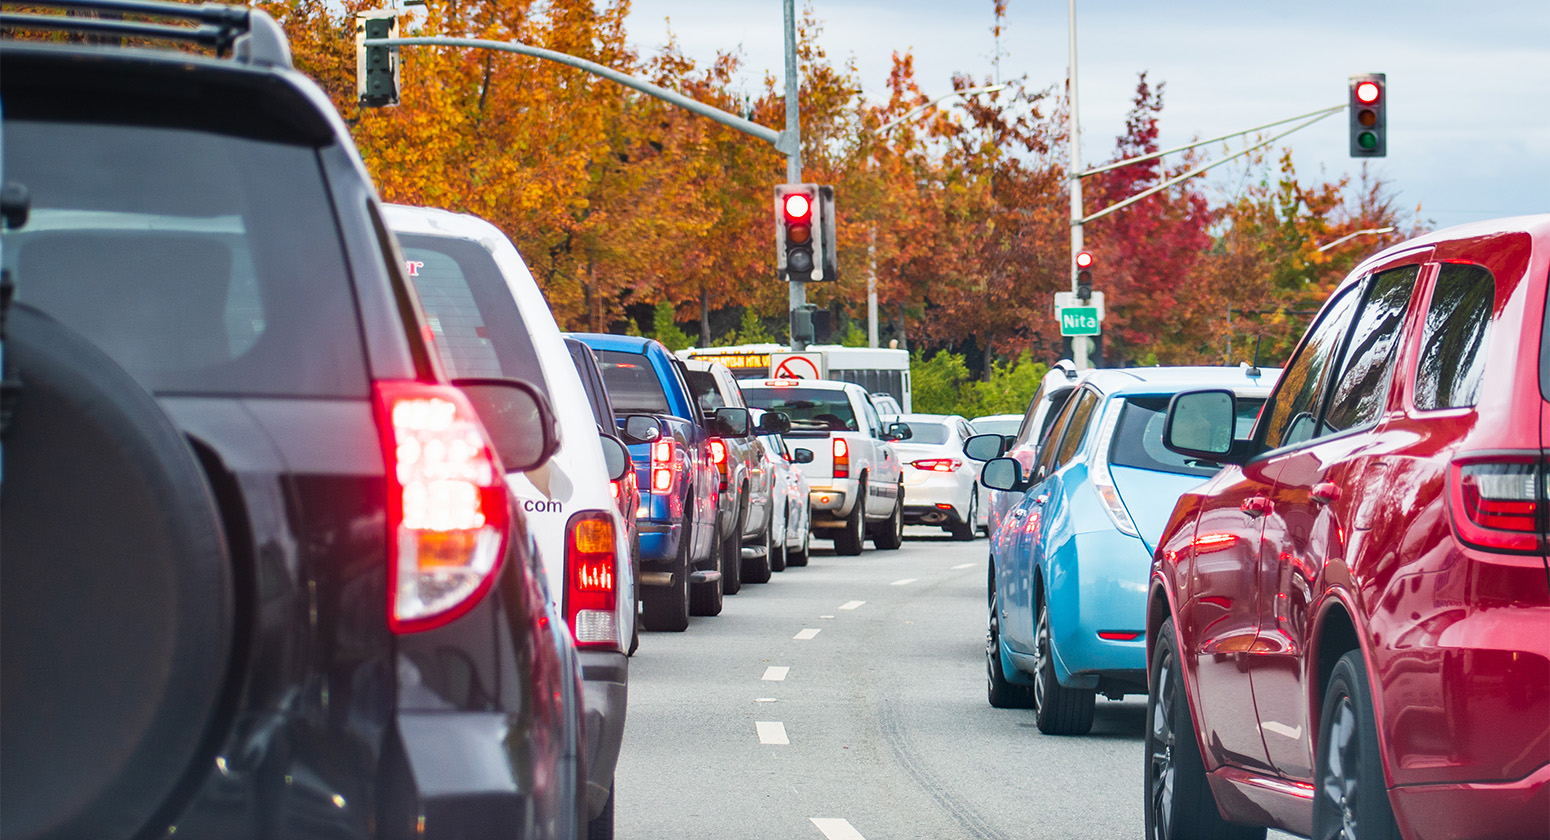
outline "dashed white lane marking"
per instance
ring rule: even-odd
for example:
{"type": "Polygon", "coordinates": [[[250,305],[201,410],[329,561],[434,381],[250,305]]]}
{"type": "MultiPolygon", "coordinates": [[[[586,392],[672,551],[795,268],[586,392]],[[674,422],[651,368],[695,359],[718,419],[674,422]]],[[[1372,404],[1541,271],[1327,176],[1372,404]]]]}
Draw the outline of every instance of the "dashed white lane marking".
{"type": "Polygon", "coordinates": [[[793,638],[796,640],[810,640],[816,637],[821,631],[819,628],[806,628],[797,633],[793,638]]]}
{"type": "Polygon", "coordinates": [[[833,615],[820,615],[819,617],[820,619],[831,620],[836,617],[833,615]]]}
{"type": "Polygon", "coordinates": [[[867,602],[860,600],[853,600],[847,602],[839,607],[840,610],[854,610],[865,604],[867,602]]]}
{"type": "Polygon", "coordinates": [[[784,681],[790,670],[790,666],[768,666],[762,677],[762,680],[769,681],[784,681]]]}
{"type": "Polygon", "coordinates": [[[915,582],[919,579],[913,578],[907,578],[892,582],[890,585],[895,586],[904,586],[915,582]]]}
{"type": "Polygon", "coordinates": [[[777,702],[777,698],[755,698],[755,702],[760,703],[772,703],[777,702]]]}
{"type": "Polygon", "coordinates": [[[951,567],[951,570],[960,570],[972,568],[979,564],[973,563],[964,563],[951,567]]]}
{"type": "Polygon", "coordinates": [[[768,745],[790,745],[783,722],[775,722],[757,721],[756,728],[760,743],[768,745]]]}
{"type": "Polygon", "coordinates": [[[839,818],[810,818],[811,822],[821,831],[827,840],[866,840],[847,820],[839,818]]]}

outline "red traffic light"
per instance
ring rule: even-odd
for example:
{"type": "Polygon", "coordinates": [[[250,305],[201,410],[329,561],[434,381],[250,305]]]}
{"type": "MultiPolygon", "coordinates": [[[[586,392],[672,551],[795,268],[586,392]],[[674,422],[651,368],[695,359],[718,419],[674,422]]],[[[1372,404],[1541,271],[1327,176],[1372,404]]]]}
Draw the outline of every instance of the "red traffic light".
{"type": "Polygon", "coordinates": [[[1082,251],[1077,254],[1075,258],[1075,263],[1078,268],[1086,269],[1091,267],[1094,262],[1094,257],[1089,251],[1082,251]]]}
{"type": "Polygon", "coordinates": [[[1381,96],[1381,88],[1377,83],[1369,81],[1363,81],[1358,84],[1355,89],[1355,95],[1358,101],[1364,104],[1372,104],[1378,101],[1381,96]]]}
{"type": "Polygon", "coordinates": [[[805,221],[809,218],[812,209],[811,202],[807,196],[799,193],[793,193],[785,197],[783,207],[787,220],[792,222],[805,221]]]}

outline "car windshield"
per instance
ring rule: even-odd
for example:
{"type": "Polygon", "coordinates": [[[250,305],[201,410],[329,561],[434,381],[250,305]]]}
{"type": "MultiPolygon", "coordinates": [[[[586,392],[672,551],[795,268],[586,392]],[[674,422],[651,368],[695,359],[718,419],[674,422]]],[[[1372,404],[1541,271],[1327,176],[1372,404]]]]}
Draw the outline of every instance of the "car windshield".
{"type": "Polygon", "coordinates": [[[1018,432],[1021,422],[1021,418],[996,419],[986,418],[981,418],[970,421],[971,426],[977,433],[986,434],[1012,435],[1018,432]]]}
{"type": "Polygon", "coordinates": [[[666,414],[670,412],[665,392],[649,360],[644,354],[620,351],[596,350],[595,355],[616,414],[642,413],[653,414],[666,414]]]}
{"type": "Polygon", "coordinates": [[[749,406],[785,413],[791,418],[791,434],[812,433],[826,433],[832,431],[854,431],[859,428],[846,391],[837,390],[794,387],[795,388],[750,388],[743,390],[749,406]]]}
{"type": "MultiPolygon", "coordinates": [[[[1130,397],[1125,400],[1110,448],[1109,460],[1112,465],[1206,477],[1213,475],[1221,468],[1217,464],[1186,457],[1167,449],[1163,444],[1162,432],[1171,395],[1130,397]]],[[[1238,397],[1235,438],[1245,439],[1250,433],[1264,400],[1256,397],[1238,397]]]]}
{"type": "Polygon", "coordinates": [[[951,437],[951,431],[946,424],[927,421],[908,420],[907,423],[913,433],[906,443],[937,445],[947,443],[951,437]]]}

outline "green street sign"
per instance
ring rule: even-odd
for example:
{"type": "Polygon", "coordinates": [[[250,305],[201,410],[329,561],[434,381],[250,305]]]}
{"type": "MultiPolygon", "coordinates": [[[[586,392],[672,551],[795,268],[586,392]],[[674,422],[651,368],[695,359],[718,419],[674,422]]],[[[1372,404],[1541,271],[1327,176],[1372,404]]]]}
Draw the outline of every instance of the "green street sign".
{"type": "Polygon", "coordinates": [[[1091,336],[1100,334],[1100,326],[1097,307],[1065,307],[1060,309],[1061,336],[1091,336]]]}

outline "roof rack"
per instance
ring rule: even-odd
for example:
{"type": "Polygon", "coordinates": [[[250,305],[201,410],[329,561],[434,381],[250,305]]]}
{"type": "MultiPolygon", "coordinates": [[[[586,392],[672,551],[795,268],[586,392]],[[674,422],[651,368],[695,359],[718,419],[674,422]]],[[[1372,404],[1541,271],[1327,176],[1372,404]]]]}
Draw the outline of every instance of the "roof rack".
{"type": "Polygon", "coordinates": [[[61,10],[64,14],[0,11],[0,27],[48,31],[69,31],[108,37],[135,37],[190,42],[213,48],[220,57],[231,55],[238,61],[251,64],[291,67],[289,46],[283,31],[271,17],[261,10],[208,2],[198,5],[152,0],[0,0],[0,6],[25,6],[30,9],[61,10]],[[197,26],[139,20],[125,20],[125,15],[194,22],[197,26]],[[70,15],[71,11],[96,13],[92,16],[70,15]]]}

